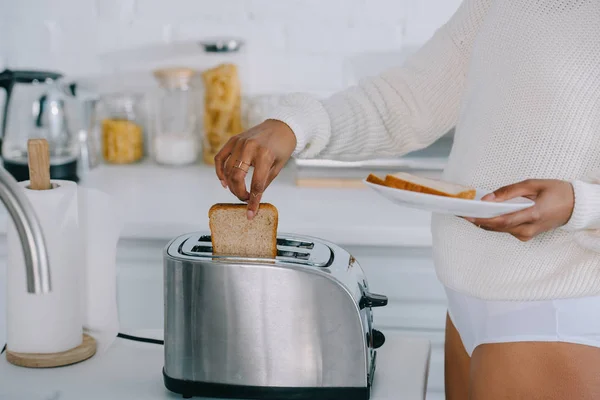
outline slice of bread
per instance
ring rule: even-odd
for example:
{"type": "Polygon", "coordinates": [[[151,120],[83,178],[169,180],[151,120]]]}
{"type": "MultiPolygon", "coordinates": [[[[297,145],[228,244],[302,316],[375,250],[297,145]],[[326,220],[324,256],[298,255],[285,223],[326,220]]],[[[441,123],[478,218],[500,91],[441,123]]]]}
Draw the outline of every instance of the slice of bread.
{"type": "Polygon", "coordinates": [[[473,200],[476,195],[476,190],[472,188],[435,179],[417,176],[404,172],[400,172],[395,174],[386,176],[384,185],[389,187],[417,192],[434,195],[473,200]]]}
{"type": "Polygon", "coordinates": [[[367,178],[366,177],[366,181],[374,184],[383,185],[385,186],[385,180],[373,174],[369,174],[367,178]]]}
{"type": "Polygon", "coordinates": [[[278,209],[269,203],[261,203],[257,215],[250,221],[247,217],[247,204],[228,204],[220,203],[212,206],[208,214],[214,255],[221,255],[266,258],[275,258],[277,254],[277,243],[278,209]]]}

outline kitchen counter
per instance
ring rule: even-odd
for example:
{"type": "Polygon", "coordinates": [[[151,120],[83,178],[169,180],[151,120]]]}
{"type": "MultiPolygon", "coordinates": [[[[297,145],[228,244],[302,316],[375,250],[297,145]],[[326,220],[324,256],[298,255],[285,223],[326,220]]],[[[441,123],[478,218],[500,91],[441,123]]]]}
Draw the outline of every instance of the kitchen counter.
{"type": "MultiPolygon", "coordinates": [[[[443,399],[443,343],[446,312],[445,293],[435,275],[431,253],[430,213],[397,206],[368,189],[332,189],[297,187],[294,183],[294,168],[285,168],[265,193],[264,200],[275,204],[279,211],[279,231],[313,236],[334,242],[351,252],[360,262],[374,291],[388,295],[390,300],[387,307],[376,310],[375,319],[381,328],[397,331],[408,336],[428,339],[432,342],[431,373],[428,382],[428,400],[443,399]]],[[[163,325],[163,267],[162,252],[167,241],[187,232],[208,230],[208,209],[217,202],[237,202],[236,198],[218,182],[213,168],[199,165],[182,168],[161,167],[148,162],[137,165],[98,167],[82,181],[80,185],[98,188],[112,194],[120,206],[124,224],[117,252],[117,296],[121,332],[133,334],[138,330],[161,329],[163,325]]],[[[6,211],[0,206],[0,254],[0,282],[5,273],[6,237],[2,234],[6,226],[6,211]]],[[[119,342],[105,363],[120,362],[120,350],[127,352],[132,344],[119,342]]],[[[151,381],[161,374],[159,367],[151,367],[149,378],[138,379],[162,389],[162,381],[151,381]]],[[[3,326],[5,289],[0,285],[0,341],[5,337],[3,326]]],[[[102,375],[99,387],[89,391],[102,393],[102,385],[111,385],[107,377],[102,375]]],[[[0,368],[0,389],[4,382],[4,368],[0,368]]],[[[128,383],[117,377],[116,385],[124,386],[128,383]]],[[[76,385],[80,380],[76,372],[72,378],[76,385]]]]}
{"type": "MultiPolygon", "coordinates": [[[[135,342],[123,339],[117,339],[107,352],[75,365],[52,369],[31,369],[19,367],[9,364],[4,356],[0,357],[0,399],[21,400],[144,400],[181,399],[182,397],[168,391],[162,382],[163,347],[158,345],[135,342]]],[[[386,343],[378,352],[378,364],[372,391],[372,400],[424,400],[429,365],[430,345],[427,340],[407,338],[400,335],[388,333],[386,343]]]]}
{"type": "MultiPolygon", "coordinates": [[[[430,213],[401,207],[390,202],[369,189],[308,188],[295,186],[293,166],[287,166],[264,194],[263,201],[273,203],[279,210],[279,231],[314,236],[347,246],[352,245],[426,247],[431,246],[430,213]]],[[[125,224],[121,237],[135,239],[170,239],[186,232],[208,229],[208,210],[214,204],[220,202],[237,202],[237,198],[221,186],[212,167],[201,165],[178,168],[162,167],[148,162],[138,165],[116,166],[101,166],[94,170],[82,181],[80,185],[98,188],[113,194],[123,207],[125,224]]],[[[0,219],[0,226],[3,230],[5,224],[0,219]]]]}

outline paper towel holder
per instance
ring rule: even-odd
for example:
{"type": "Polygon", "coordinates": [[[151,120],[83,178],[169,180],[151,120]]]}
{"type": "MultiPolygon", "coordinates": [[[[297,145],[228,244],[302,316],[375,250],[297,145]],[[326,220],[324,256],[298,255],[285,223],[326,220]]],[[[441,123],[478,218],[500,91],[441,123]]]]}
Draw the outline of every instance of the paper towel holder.
{"type": "MultiPolygon", "coordinates": [[[[80,345],[72,349],[57,353],[19,353],[10,351],[10,349],[6,349],[6,358],[8,362],[14,365],[31,368],[48,368],[65,366],[80,362],[90,358],[96,353],[97,344],[94,338],[84,333],[82,336],[82,341],[80,345]]],[[[51,190],[59,186],[50,181],[49,147],[46,139],[30,139],[28,142],[28,155],[30,179],[30,183],[26,188],[30,190],[51,190]]]]}
{"type": "Polygon", "coordinates": [[[30,183],[27,189],[36,190],[51,190],[53,186],[50,179],[50,170],[49,147],[48,142],[44,139],[28,139],[28,163],[30,179],[30,183]]]}
{"type": "Polygon", "coordinates": [[[27,291],[34,294],[47,293],[51,291],[51,283],[50,270],[46,242],[43,236],[40,224],[28,199],[24,194],[21,187],[12,175],[5,168],[0,168],[0,200],[5,206],[15,226],[21,243],[25,263],[27,283],[27,291]]]}

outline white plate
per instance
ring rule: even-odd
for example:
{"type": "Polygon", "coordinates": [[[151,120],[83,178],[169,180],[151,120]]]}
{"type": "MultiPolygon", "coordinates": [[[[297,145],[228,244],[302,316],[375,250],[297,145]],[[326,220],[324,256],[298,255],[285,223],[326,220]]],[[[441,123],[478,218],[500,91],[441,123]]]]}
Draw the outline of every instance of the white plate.
{"type": "Polygon", "coordinates": [[[525,209],[534,205],[535,203],[528,199],[520,197],[503,202],[487,202],[479,200],[488,192],[481,190],[477,190],[476,198],[472,200],[452,198],[415,192],[387,187],[371,183],[363,180],[364,183],[381,195],[391,201],[397,204],[408,207],[436,213],[452,215],[464,217],[483,218],[491,218],[525,209]]]}

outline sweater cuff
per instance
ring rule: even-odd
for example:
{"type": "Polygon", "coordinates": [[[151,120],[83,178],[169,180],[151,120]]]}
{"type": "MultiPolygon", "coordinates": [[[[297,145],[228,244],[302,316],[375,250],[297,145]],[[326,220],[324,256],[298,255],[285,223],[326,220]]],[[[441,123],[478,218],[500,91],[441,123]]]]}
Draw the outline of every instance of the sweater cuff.
{"type": "Polygon", "coordinates": [[[296,137],[297,144],[292,156],[296,158],[309,158],[314,157],[325,148],[329,141],[331,131],[328,114],[322,104],[317,100],[305,94],[294,94],[282,97],[277,106],[270,110],[265,115],[266,119],[277,120],[287,124],[294,133],[296,137]]]}
{"type": "Polygon", "coordinates": [[[572,182],[574,193],[574,209],[570,219],[563,227],[564,230],[573,232],[590,229],[600,229],[600,185],[585,182],[577,180],[572,182]]]}
{"type": "Polygon", "coordinates": [[[600,231],[594,230],[584,231],[574,233],[575,242],[585,249],[600,253],[600,231]]]}

